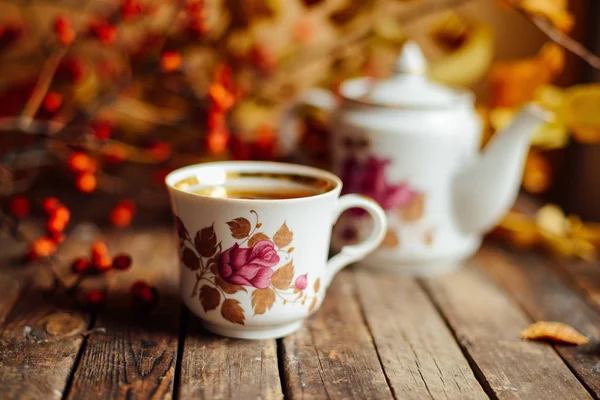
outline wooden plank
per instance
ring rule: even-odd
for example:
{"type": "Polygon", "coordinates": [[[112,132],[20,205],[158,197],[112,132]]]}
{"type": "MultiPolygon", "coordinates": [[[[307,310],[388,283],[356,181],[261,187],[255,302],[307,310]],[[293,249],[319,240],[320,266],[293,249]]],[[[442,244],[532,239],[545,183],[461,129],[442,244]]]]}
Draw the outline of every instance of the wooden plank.
{"type": "Polygon", "coordinates": [[[23,288],[22,281],[1,271],[0,276],[0,327],[15,305],[23,288]]]}
{"type": "Polygon", "coordinates": [[[449,323],[463,349],[467,354],[479,380],[490,395],[503,399],[520,399],[533,398],[556,399],[579,399],[590,398],[589,394],[549,344],[523,341],[519,337],[519,332],[532,322],[509,297],[471,264],[450,274],[424,280],[424,285],[449,323]]]}
{"type": "Polygon", "coordinates": [[[587,300],[600,310],[600,262],[596,261],[592,262],[583,260],[573,259],[558,259],[553,261],[550,266],[556,271],[581,293],[587,298],[587,300]]]}
{"type": "Polygon", "coordinates": [[[110,289],[107,307],[99,313],[94,327],[106,329],[106,335],[93,335],[87,342],[82,355],[79,368],[75,372],[69,398],[74,399],[119,398],[171,398],[173,389],[177,351],[180,306],[177,291],[177,251],[172,229],[158,228],[127,234],[111,234],[106,237],[109,246],[113,252],[125,251],[132,255],[134,262],[130,271],[119,273],[110,289]],[[129,291],[132,283],[140,279],[158,287],[160,300],[156,308],[147,311],[132,309],[129,291]]]}
{"type": "MultiPolygon", "coordinates": [[[[61,398],[75,362],[83,340],[81,333],[88,328],[90,315],[75,308],[72,301],[59,295],[48,296],[48,291],[52,286],[52,278],[43,266],[24,266],[10,265],[5,262],[1,267],[16,272],[11,277],[16,278],[23,291],[12,285],[16,282],[11,280],[0,289],[2,296],[1,306],[7,305],[7,311],[0,310],[5,323],[0,322],[0,391],[2,398],[16,399],[20,398],[27,399],[32,398],[55,399],[61,398]],[[14,304],[12,311],[8,313],[8,306],[14,304]]],[[[60,251],[61,257],[70,258],[82,244],[77,240],[71,239],[65,242],[60,251]]],[[[12,254],[2,260],[9,260],[26,248],[21,245],[11,246],[8,252],[12,254]]],[[[3,270],[3,280],[9,277],[3,270]]]]}
{"type": "Polygon", "coordinates": [[[369,271],[359,270],[356,274],[356,284],[361,304],[389,383],[396,398],[409,399],[433,398],[462,399],[482,399],[487,397],[474,375],[452,334],[439,314],[420,286],[412,279],[373,273],[369,271]]]}
{"type": "Polygon", "coordinates": [[[290,399],[309,398],[327,398],[338,399],[342,398],[383,399],[392,397],[375,348],[367,327],[364,322],[360,307],[355,296],[354,280],[351,271],[342,271],[329,289],[321,310],[308,320],[304,328],[297,333],[282,340],[282,353],[285,378],[285,393],[290,399]]]}
{"type": "Polygon", "coordinates": [[[553,273],[549,267],[551,260],[531,253],[508,253],[498,249],[487,248],[479,255],[479,263],[505,290],[513,295],[524,309],[528,313],[536,320],[545,320],[565,322],[573,326],[592,339],[593,343],[583,346],[555,345],[556,350],[584,384],[596,397],[600,397],[600,381],[599,377],[600,355],[595,349],[600,338],[600,313],[584,301],[566,284],[553,273]]]}
{"type": "Polygon", "coordinates": [[[181,399],[283,399],[278,369],[277,352],[277,345],[275,340],[264,340],[256,341],[232,339],[217,336],[203,330],[198,319],[190,313],[189,328],[185,341],[181,365],[179,394],[181,399]]]}

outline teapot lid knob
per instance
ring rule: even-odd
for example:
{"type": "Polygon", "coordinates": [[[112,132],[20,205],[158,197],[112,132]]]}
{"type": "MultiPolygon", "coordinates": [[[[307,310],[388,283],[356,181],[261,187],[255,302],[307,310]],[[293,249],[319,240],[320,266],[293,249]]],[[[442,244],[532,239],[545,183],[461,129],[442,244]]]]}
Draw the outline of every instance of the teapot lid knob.
{"type": "Polygon", "coordinates": [[[395,72],[398,74],[425,74],[427,69],[427,62],[418,44],[413,41],[407,41],[404,45],[400,55],[395,65],[395,72]]]}

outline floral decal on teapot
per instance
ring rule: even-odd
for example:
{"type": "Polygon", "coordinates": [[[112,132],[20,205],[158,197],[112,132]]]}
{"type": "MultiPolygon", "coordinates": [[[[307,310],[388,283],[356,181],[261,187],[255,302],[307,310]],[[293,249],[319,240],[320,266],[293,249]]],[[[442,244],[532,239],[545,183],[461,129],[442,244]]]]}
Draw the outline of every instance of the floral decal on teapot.
{"type": "Polygon", "coordinates": [[[199,299],[205,312],[220,309],[221,316],[230,322],[244,325],[246,316],[244,310],[239,301],[233,295],[239,292],[247,293],[250,297],[254,315],[267,313],[279,299],[282,304],[295,303],[308,304],[308,312],[312,311],[317,304],[320,287],[320,278],[316,279],[312,286],[312,290],[308,290],[308,274],[296,275],[292,254],[296,248],[291,246],[293,239],[293,233],[284,221],[281,227],[270,237],[261,230],[262,224],[256,211],[250,210],[256,222],[252,224],[247,218],[239,217],[227,222],[232,237],[238,241],[223,251],[222,242],[218,240],[213,224],[198,231],[193,240],[180,218],[175,215],[175,224],[179,240],[179,246],[182,263],[190,270],[196,272],[196,282],[190,297],[199,299]]]}
{"type": "MultiPolygon", "coordinates": [[[[414,223],[420,221],[424,214],[425,194],[406,182],[396,183],[390,183],[386,177],[385,170],[391,164],[391,160],[380,158],[370,155],[363,161],[352,154],[345,159],[342,167],[341,176],[343,183],[343,194],[352,193],[358,193],[372,198],[380,204],[388,213],[393,212],[403,221],[414,223]]],[[[390,227],[381,245],[383,247],[393,248],[401,245],[398,233],[390,227]]],[[[357,227],[349,226],[343,230],[342,235],[345,241],[354,242],[358,240],[357,227]]],[[[367,215],[363,209],[353,209],[348,212],[353,217],[361,217],[367,215]]],[[[430,246],[433,240],[433,234],[429,232],[423,237],[423,244],[430,246]]]]}

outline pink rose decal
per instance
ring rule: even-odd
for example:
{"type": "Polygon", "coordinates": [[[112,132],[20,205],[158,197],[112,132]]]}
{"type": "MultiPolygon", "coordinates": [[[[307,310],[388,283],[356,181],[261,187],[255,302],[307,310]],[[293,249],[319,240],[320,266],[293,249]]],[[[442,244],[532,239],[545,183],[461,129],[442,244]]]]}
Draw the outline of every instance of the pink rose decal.
{"type": "Polygon", "coordinates": [[[304,290],[307,286],[307,274],[302,274],[304,275],[299,275],[296,279],[295,283],[295,287],[300,290],[304,290]]]}
{"type": "Polygon", "coordinates": [[[237,243],[222,253],[219,259],[219,273],[222,278],[230,284],[239,285],[250,286],[261,289],[268,288],[275,270],[271,269],[279,263],[280,258],[276,251],[272,242],[268,240],[263,240],[258,242],[251,248],[240,248],[237,243]]]}
{"type": "MultiPolygon", "coordinates": [[[[350,157],[346,159],[341,177],[344,185],[342,194],[351,193],[358,193],[370,197],[376,201],[386,210],[390,210],[406,204],[420,194],[405,183],[391,184],[387,181],[385,174],[385,168],[389,165],[391,161],[386,159],[379,159],[372,156],[364,162],[359,162],[355,157],[350,157]]],[[[361,209],[353,209],[352,213],[356,215],[363,215],[367,212],[361,209]]]]}

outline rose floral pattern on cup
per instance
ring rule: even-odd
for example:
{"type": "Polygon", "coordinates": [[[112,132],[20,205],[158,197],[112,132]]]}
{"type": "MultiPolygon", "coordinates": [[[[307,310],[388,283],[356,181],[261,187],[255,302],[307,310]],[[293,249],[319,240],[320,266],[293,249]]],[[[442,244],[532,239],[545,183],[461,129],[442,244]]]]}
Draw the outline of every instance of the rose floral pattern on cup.
{"type": "MultiPolygon", "coordinates": [[[[425,193],[416,189],[407,182],[393,183],[389,182],[386,176],[386,170],[391,164],[391,160],[370,155],[363,161],[351,153],[343,162],[341,177],[344,184],[342,194],[357,193],[373,198],[389,213],[394,212],[401,221],[412,223],[420,222],[424,214],[424,208],[426,197],[425,193]]],[[[395,248],[401,245],[399,236],[393,227],[389,226],[381,247],[388,248],[395,248]]],[[[359,241],[358,227],[350,224],[342,232],[342,236],[346,242],[353,243],[359,241]]],[[[358,209],[353,209],[348,212],[350,219],[360,218],[365,215],[365,211],[358,209]]],[[[433,242],[433,233],[429,229],[423,239],[423,243],[428,246],[433,242]]],[[[368,142],[364,141],[367,145],[361,145],[360,150],[368,148],[368,142]]]]}
{"type": "Polygon", "coordinates": [[[308,304],[308,312],[312,311],[318,303],[318,296],[321,285],[319,277],[308,290],[308,274],[296,275],[292,253],[296,250],[292,245],[293,233],[284,221],[272,237],[260,230],[262,224],[256,211],[250,209],[250,214],[256,220],[253,225],[248,218],[239,217],[227,222],[232,238],[237,241],[227,249],[222,249],[222,243],[217,237],[213,224],[203,228],[196,233],[193,239],[180,218],[175,215],[175,224],[179,240],[179,245],[182,263],[190,270],[196,272],[196,282],[190,297],[198,298],[205,312],[219,310],[223,318],[233,323],[244,325],[246,316],[240,301],[231,296],[241,291],[250,295],[254,315],[263,314],[269,311],[277,301],[284,305],[300,302],[302,306],[308,304]]]}

